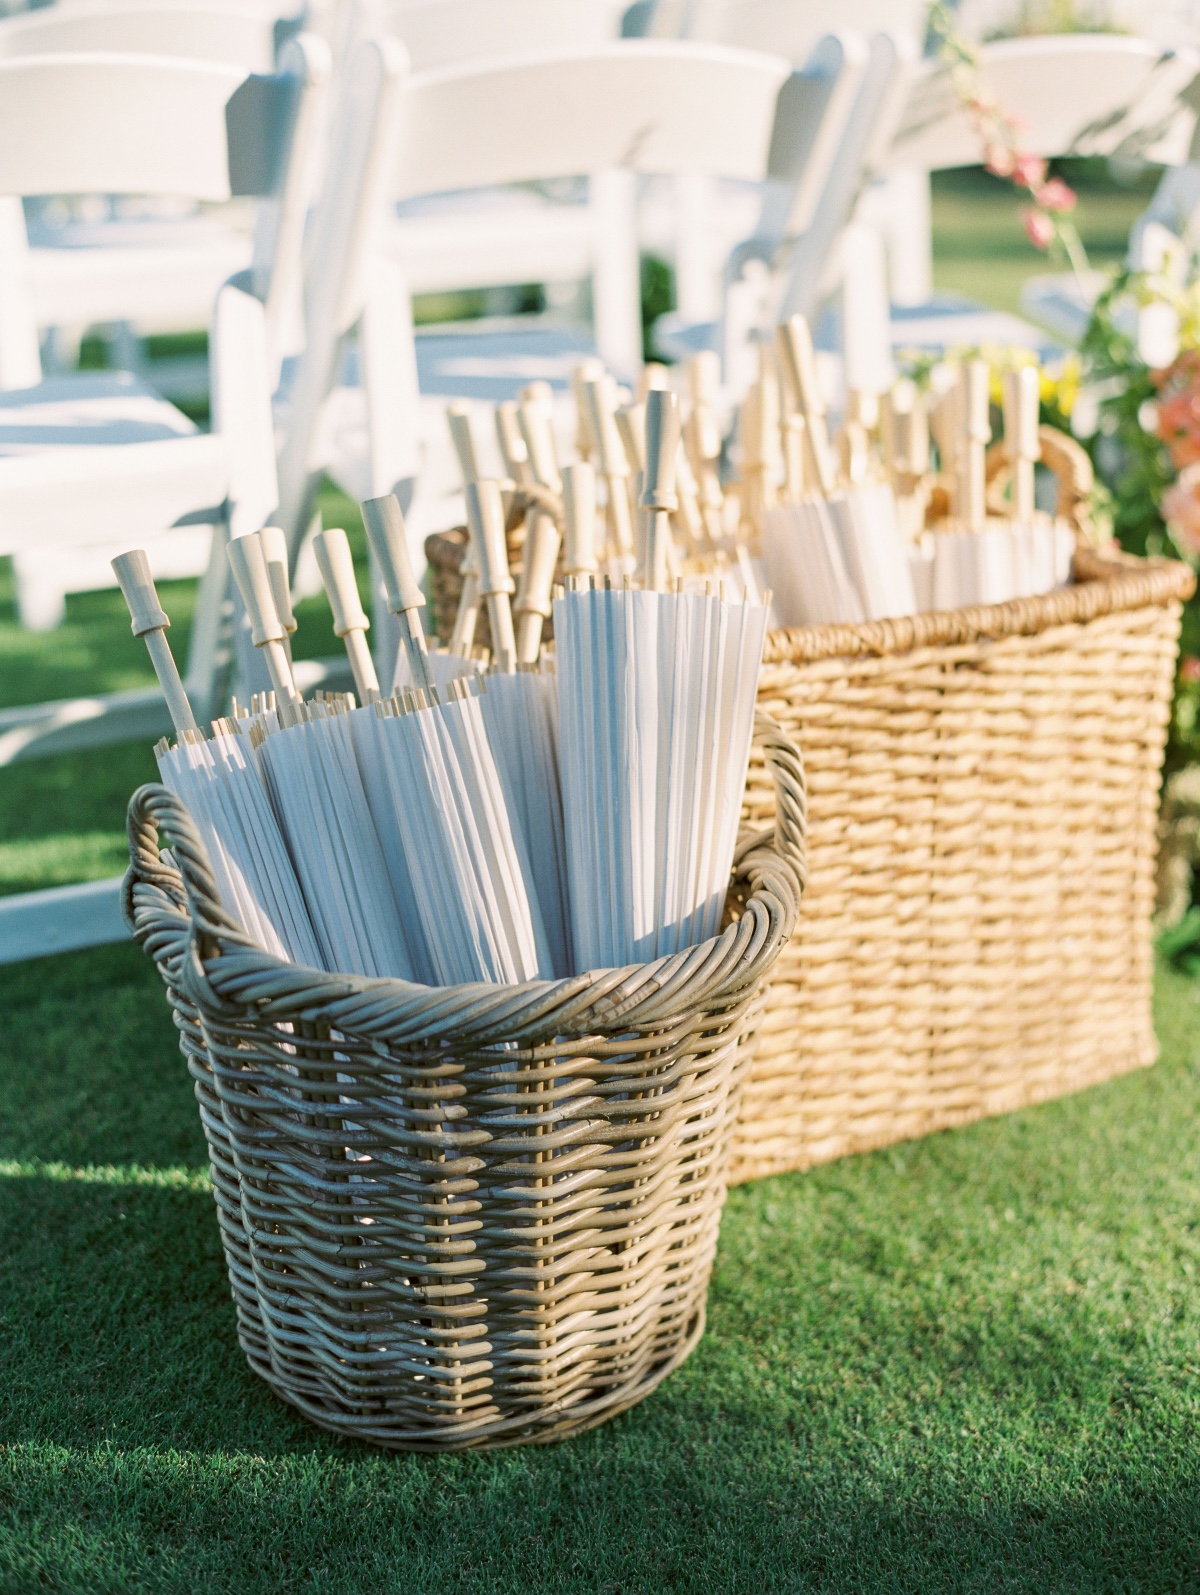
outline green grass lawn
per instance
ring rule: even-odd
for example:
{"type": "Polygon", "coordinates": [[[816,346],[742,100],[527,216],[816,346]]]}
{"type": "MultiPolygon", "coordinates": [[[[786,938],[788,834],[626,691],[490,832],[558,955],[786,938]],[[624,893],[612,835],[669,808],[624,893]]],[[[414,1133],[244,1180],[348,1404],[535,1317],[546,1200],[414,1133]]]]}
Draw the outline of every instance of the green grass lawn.
{"type": "Polygon", "coordinates": [[[9,969],[0,1050],[0,1403],[0,1589],[7,1591],[435,1592],[732,1591],[1168,1591],[1200,1588],[1200,1304],[1199,986],[1164,972],[1157,1007],[1165,1059],[1156,1069],[1034,1111],[732,1192],[725,1216],[706,1338],[688,1363],[642,1406],[592,1434],[551,1448],[438,1459],[380,1455],[309,1428],[248,1371],[237,1348],[194,1102],[155,971],[132,947],[116,947],[9,969]]]}
{"type": "MultiPolygon", "coordinates": [[[[594,1433],[552,1448],[436,1459],[382,1455],[320,1433],[276,1400],[247,1369],[236,1343],[195,1104],[155,970],[129,945],[0,970],[0,1592],[215,1591],[233,1595],[384,1592],[609,1592],[1150,1592],[1200,1589],[1200,1120],[1200,986],[1164,969],[1156,993],[1161,1065],[1065,1102],[732,1193],[724,1219],[706,1337],[690,1361],[644,1405],[594,1433]]],[[[146,747],[69,756],[0,771],[0,893],[111,873],[123,865],[125,798],[155,767],[146,747]]],[[[0,578],[0,704],[143,683],[151,676],[115,592],[71,598],[66,626],[49,638],[20,633],[0,578]]],[[[1021,276],[1046,265],[1015,233],[1013,196],[965,181],[937,191],[938,281],[1012,308],[1021,276]]],[[[1142,196],[1101,194],[1084,236],[1119,240],[1142,196]]],[[[301,611],[302,652],[331,652],[327,610],[315,603],[301,611]]],[[[163,593],[184,643],[192,589],[177,583],[163,593]]]]}
{"type": "MultiPolygon", "coordinates": [[[[129,794],[141,783],[158,778],[150,746],[130,745],[38,760],[0,770],[0,894],[110,876],[123,870],[128,859],[123,818],[129,794]]],[[[29,634],[17,625],[9,561],[0,561],[0,708],[87,692],[115,691],[154,683],[144,644],[132,635],[124,600],[116,589],[70,596],[65,623],[51,634],[29,634]]],[[[329,657],[339,652],[327,602],[322,597],[298,603],[297,658],[329,657]]],[[[182,669],[195,596],[195,582],[162,583],[160,595],[173,623],[168,637],[182,669]]],[[[348,530],[365,592],[366,546],[358,507],[329,486],[319,500],[326,525],[342,525],[348,530]]]]}
{"type": "MultiPolygon", "coordinates": [[[[957,292],[1019,314],[1021,287],[1028,276],[1067,269],[1064,263],[1036,250],[1026,239],[1019,215],[1029,199],[1006,183],[973,169],[935,174],[933,189],[934,282],[937,288],[957,292]]],[[[1077,187],[1079,202],[1073,217],[1092,266],[1104,269],[1118,264],[1125,254],[1130,228],[1148,201],[1153,176],[1125,189],[1106,179],[1099,162],[1063,162],[1064,175],[1077,187]]]]}

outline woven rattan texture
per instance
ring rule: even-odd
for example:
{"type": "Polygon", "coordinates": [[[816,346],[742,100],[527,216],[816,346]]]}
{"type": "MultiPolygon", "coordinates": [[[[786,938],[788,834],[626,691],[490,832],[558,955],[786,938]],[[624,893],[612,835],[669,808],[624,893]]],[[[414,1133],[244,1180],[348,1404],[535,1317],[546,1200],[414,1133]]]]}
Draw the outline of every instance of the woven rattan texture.
{"type": "Polygon", "coordinates": [[[425,988],[300,970],[250,947],[216,899],[207,860],[187,814],[163,787],[143,787],[131,800],[126,912],[167,984],[200,1105],[241,1341],[251,1364],[276,1392],[323,1426],[390,1447],[429,1450],[545,1441],[594,1425],[644,1397],[685,1357],[700,1337],[740,1086],[769,971],[793,926],[804,869],[805,784],[797,753],[761,716],[757,734],[779,794],[774,838],[743,833],[727,928],[710,943],[649,965],[522,987],[425,988]]]}
{"type": "MultiPolygon", "coordinates": [[[[1149,1009],[1155,827],[1182,598],[1192,591],[1192,573],[1176,563],[1104,562],[1080,553],[1076,585],[1039,600],[872,625],[772,633],[758,701],[804,748],[809,794],[809,881],[798,931],[777,964],[748,1080],[730,1168],[731,1183],[798,1168],[1054,1097],[1154,1061],[1156,1050],[1149,1009]]],[[[773,799],[761,765],[751,770],[746,809],[757,824],[770,819],[773,799]]]]}
{"type": "MultiPolygon", "coordinates": [[[[466,527],[458,527],[426,537],[425,548],[429,569],[432,601],[430,621],[438,641],[444,646],[450,644],[463,586],[461,564],[466,551],[468,537],[466,527]]],[[[524,525],[519,524],[507,533],[507,546],[510,570],[514,577],[519,577],[524,544],[524,525]]],[[[480,603],[473,646],[491,650],[491,635],[486,604],[480,603]]],[[[552,619],[548,617],[543,627],[543,639],[548,644],[553,638],[552,619]]]]}
{"type": "MultiPolygon", "coordinates": [[[[457,527],[426,537],[425,550],[429,568],[432,612],[429,618],[438,640],[443,645],[448,645],[452,634],[463,583],[460,567],[467,545],[466,528],[457,527]]],[[[475,640],[482,646],[490,646],[490,633],[487,629],[486,606],[481,606],[475,640]]]]}

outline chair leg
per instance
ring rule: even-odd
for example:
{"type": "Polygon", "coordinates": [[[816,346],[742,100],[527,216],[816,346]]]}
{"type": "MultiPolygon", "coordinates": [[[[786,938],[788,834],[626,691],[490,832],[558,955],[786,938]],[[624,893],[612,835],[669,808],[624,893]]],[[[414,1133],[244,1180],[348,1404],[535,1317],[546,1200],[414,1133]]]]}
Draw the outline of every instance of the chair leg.
{"type": "Polygon", "coordinates": [[[49,631],[58,627],[65,619],[65,600],[67,588],[62,579],[63,559],[70,556],[65,550],[17,552],[13,557],[13,569],[19,624],[29,631],[49,631]]]}
{"type": "Polygon", "coordinates": [[[143,342],[138,336],[134,325],[128,321],[114,323],[107,329],[105,339],[109,363],[114,369],[128,372],[142,379],[146,378],[146,354],[143,342]]]}
{"type": "Polygon", "coordinates": [[[716,205],[716,182],[708,173],[681,173],[674,179],[677,219],[675,259],[676,310],[687,324],[714,321],[720,313],[720,264],[714,258],[713,221],[716,205]]]}
{"type": "Polygon", "coordinates": [[[884,242],[877,229],[868,223],[856,222],[847,227],[842,238],[842,311],[841,344],[846,388],[877,394],[887,391],[896,377],[891,353],[890,310],[884,242]]]}
{"type": "Polygon", "coordinates": [[[213,430],[221,434],[229,450],[229,532],[234,536],[257,530],[273,516],[280,502],[271,401],[271,378],[262,305],[231,281],[218,294],[210,337],[210,354],[213,430]]]}
{"type": "Polygon", "coordinates": [[[359,332],[359,346],[366,399],[370,481],[372,496],[400,490],[397,484],[412,480],[419,470],[420,401],[410,294],[406,274],[398,264],[382,257],[372,262],[367,273],[365,301],[359,332]]]}
{"type": "Polygon", "coordinates": [[[597,239],[593,270],[594,327],[597,352],[622,377],[634,377],[642,363],[640,272],[636,219],[636,177],[631,171],[608,171],[595,174],[589,179],[589,194],[597,225],[597,239]]]}
{"type": "Polygon", "coordinates": [[[47,376],[61,375],[78,369],[81,356],[81,347],[85,329],[80,326],[55,325],[45,329],[41,340],[43,373],[47,376]]]}
{"type": "Polygon", "coordinates": [[[2,195],[0,199],[0,388],[10,389],[34,385],[42,380],[38,333],[29,281],[27,239],[22,201],[17,195],[2,195]]]}
{"type": "Polygon", "coordinates": [[[743,262],[739,275],[726,285],[721,330],[722,377],[725,390],[738,402],[758,375],[759,361],[758,341],[771,335],[770,300],[772,285],[770,269],[765,262],[753,258],[743,262]]]}

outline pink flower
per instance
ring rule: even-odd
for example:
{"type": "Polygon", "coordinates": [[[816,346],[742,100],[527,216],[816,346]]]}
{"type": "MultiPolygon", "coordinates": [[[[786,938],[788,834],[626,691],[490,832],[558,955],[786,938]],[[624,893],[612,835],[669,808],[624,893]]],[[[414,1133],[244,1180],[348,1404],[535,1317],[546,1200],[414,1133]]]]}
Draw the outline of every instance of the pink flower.
{"type": "Polygon", "coordinates": [[[1200,459],[1200,350],[1182,350],[1168,367],[1150,371],[1150,376],[1159,393],[1157,432],[1172,451],[1183,440],[1197,444],[1197,451],[1187,458],[1172,458],[1177,469],[1200,459]]]}
{"type": "Polygon", "coordinates": [[[1036,209],[1028,208],[1022,212],[1022,219],[1027,236],[1032,244],[1039,250],[1047,250],[1055,237],[1054,223],[1046,213],[1036,209]]]}
{"type": "Polygon", "coordinates": [[[1006,178],[1012,175],[1016,159],[1013,151],[1005,145],[997,143],[988,145],[985,151],[985,164],[987,171],[999,177],[1006,178]]]}
{"type": "Polygon", "coordinates": [[[1077,202],[1077,195],[1065,182],[1058,178],[1051,178],[1037,192],[1035,196],[1038,206],[1045,210],[1055,212],[1066,212],[1074,209],[1077,202]]]}
{"type": "Polygon", "coordinates": [[[1200,396],[1194,387],[1183,387],[1171,392],[1157,407],[1157,434],[1167,446],[1173,465],[1180,469],[1200,462],[1200,396]]]}
{"type": "Polygon", "coordinates": [[[1183,655],[1180,664],[1179,675],[1182,682],[1189,684],[1200,682],[1200,657],[1193,655],[1183,655]]]}
{"type": "Polygon", "coordinates": [[[1164,493],[1161,508],[1173,538],[1182,551],[1200,555],[1200,464],[1193,464],[1185,468],[1171,487],[1164,493]]]}
{"type": "Polygon", "coordinates": [[[1045,183],[1047,171],[1047,162],[1039,156],[1026,153],[1018,156],[1015,161],[1012,176],[1014,182],[1035,192],[1045,183]]]}

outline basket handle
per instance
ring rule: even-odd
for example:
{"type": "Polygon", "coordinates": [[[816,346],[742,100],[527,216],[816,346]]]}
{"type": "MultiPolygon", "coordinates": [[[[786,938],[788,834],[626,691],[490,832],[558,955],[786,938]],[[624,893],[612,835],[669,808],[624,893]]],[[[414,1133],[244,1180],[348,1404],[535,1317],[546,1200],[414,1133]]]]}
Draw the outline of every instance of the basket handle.
{"type": "Polygon", "coordinates": [[[161,783],[147,783],[133,792],[127,810],[127,832],[130,848],[130,864],[123,883],[123,910],[126,921],[137,935],[135,890],[139,886],[149,886],[164,892],[182,911],[185,899],[193,922],[202,939],[203,954],[214,951],[216,938],[256,948],[238,921],[227,912],[220,901],[207,850],[185,805],[161,783]],[[160,847],[169,849],[175,867],[160,857],[160,847]]]}
{"type": "MultiPolygon", "coordinates": [[[[1094,469],[1087,451],[1075,438],[1059,429],[1044,424],[1037,428],[1041,462],[1055,476],[1058,486],[1058,516],[1071,525],[1078,537],[1090,547],[1096,547],[1096,538],[1089,509],[1089,500],[1094,484],[1094,469]]],[[[989,490],[999,488],[1011,476],[1012,466],[1005,441],[999,440],[989,446],[986,453],[986,470],[989,490]]]]}
{"type": "Polygon", "coordinates": [[[772,851],[792,876],[797,906],[807,884],[807,789],[803,760],[797,745],[778,723],[762,709],[756,709],[754,721],[753,745],[760,749],[774,788],[775,820],[772,828],[742,831],[735,852],[734,871],[738,876],[748,876],[752,860],[761,861],[764,848],[772,851]]]}

